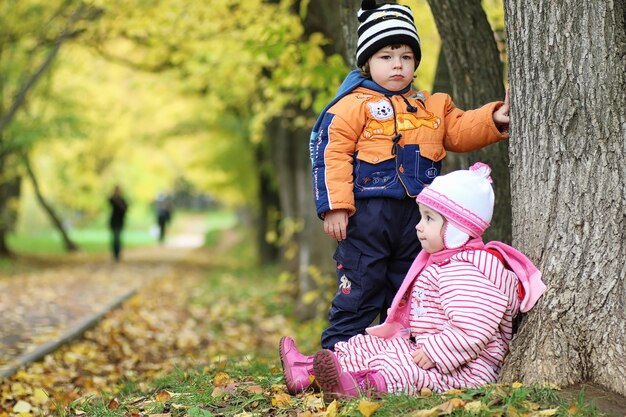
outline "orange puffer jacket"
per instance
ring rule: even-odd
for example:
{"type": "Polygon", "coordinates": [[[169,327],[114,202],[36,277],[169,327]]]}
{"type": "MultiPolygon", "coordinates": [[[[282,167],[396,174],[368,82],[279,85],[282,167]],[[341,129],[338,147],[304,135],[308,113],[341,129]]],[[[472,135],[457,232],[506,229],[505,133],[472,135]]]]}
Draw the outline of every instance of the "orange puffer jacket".
{"type": "Polygon", "coordinates": [[[425,92],[410,91],[402,95],[387,95],[359,86],[327,110],[311,143],[314,194],[318,216],[322,217],[326,211],[334,209],[347,209],[351,216],[355,211],[355,199],[377,197],[403,198],[407,196],[414,197],[440,173],[442,160],[446,155],[446,151],[465,152],[476,150],[505,138],[495,126],[492,114],[503,102],[492,102],[478,109],[466,111],[456,108],[449,95],[439,93],[431,95],[425,92]]]}

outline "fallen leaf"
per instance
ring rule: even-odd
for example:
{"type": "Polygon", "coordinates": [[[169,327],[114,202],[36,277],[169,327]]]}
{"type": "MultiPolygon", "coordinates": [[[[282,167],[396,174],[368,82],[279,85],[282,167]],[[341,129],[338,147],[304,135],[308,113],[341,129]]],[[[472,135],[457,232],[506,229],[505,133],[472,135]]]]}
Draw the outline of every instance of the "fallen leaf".
{"type": "Polygon", "coordinates": [[[381,404],[379,403],[373,402],[366,400],[360,400],[359,402],[358,409],[364,417],[369,417],[373,415],[381,406],[381,404]]]}
{"type": "Polygon", "coordinates": [[[308,411],[301,412],[297,414],[297,417],[313,417],[313,416],[312,412],[307,410],[308,411]]]}
{"type": "Polygon", "coordinates": [[[465,391],[458,389],[451,389],[447,391],[443,394],[452,395],[456,395],[461,394],[465,391]]]}
{"type": "Polygon", "coordinates": [[[44,404],[48,401],[49,397],[47,392],[43,389],[41,388],[37,388],[35,389],[34,389],[32,397],[31,397],[36,404],[44,404]]]}
{"type": "Polygon", "coordinates": [[[440,411],[438,407],[435,407],[430,409],[424,410],[419,410],[415,411],[408,415],[411,417],[435,417],[440,415],[440,411]]]}
{"type": "Polygon", "coordinates": [[[114,398],[110,400],[107,406],[108,409],[111,410],[116,410],[120,405],[119,401],[115,398],[114,398]]]}
{"type": "Polygon", "coordinates": [[[523,384],[520,382],[513,382],[511,385],[513,389],[518,389],[523,387],[523,384]]]}
{"type": "Polygon", "coordinates": [[[231,379],[229,375],[227,373],[223,372],[218,372],[213,379],[213,385],[217,387],[222,387],[226,386],[231,383],[231,379]]]}
{"type": "Polygon", "coordinates": [[[290,395],[285,393],[278,393],[273,396],[271,401],[273,406],[280,407],[285,407],[290,406],[292,401],[290,395]]]}
{"type": "Polygon", "coordinates": [[[482,411],[488,409],[486,405],[480,401],[476,400],[477,401],[472,401],[465,404],[464,409],[465,410],[473,414],[478,414],[482,411]]]}
{"type": "Polygon", "coordinates": [[[306,394],[303,399],[305,408],[315,411],[321,410],[325,408],[325,405],[321,394],[306,394]]]}
{"type": "Polygon", "coordinates": [[[461,408],[463,408],[466,402],[458,398],[453,398],[448,401],[442,404],[437,407],[440,411],[440,415],[445,415],[450,414],[455,410],[461,408]]]}
{"type": "Polygon", "coordinates": [[[169,392],[164,390],[157,393],[155,396],[156,401],[160,403],[163,403],[171,399],[172,398],[172,394],[169,392]]]}
{"type": "Polygon", "coordinates": [[[339,411],[339,403],[335,400],[333,400],[326,410],[326,417],[336,417],[339,411]]]}
{"type": "Polygon", "coordinates": [[[575,403],[571,403],[568,409],[568,414],[571,416],[576,414],[577,412],[577,405],[575,403]]]}
{"type": "Polygon", "coordinates": [[[511,405],[510,404],[507,408],[507,415],[511,417],[520,417],[520,414],[516,408],[511,405]]]}
{"type": "Polygon", "coordinates": [[[432,390],[428,388],[425,387],[421,389],[420,394],[421,397],[431,397],[432,395],[432,390]]]}
{"type": "Polygon", "coordinates": [[[12,384],[10,389],[12,394],[15,396],[20,396],[28,393],[27,389],[26,388],[23,384],[17,382],[12,384]]]}
{"type": "Polygon", "coordinates": [[[32,407],[30,403],[20,400],[13,407],[13,412],[18,413],[29,413],[32,409],[32,407]]]}
{"type": "Polygon", "coordinates": [[[540,417],[549,416],[553,416],[557,414],[558,413],[558,409],[547,409],[545,410],[541,410],[533,414],[533,416],[542,416],[540,417]]]}
{"type": "Polygon", "coordinates": [[[252,385],[248,387],[245,390],[250,393],[259,395],[263,393],[264,391],[264,389],[259,385],[252,385]]]}

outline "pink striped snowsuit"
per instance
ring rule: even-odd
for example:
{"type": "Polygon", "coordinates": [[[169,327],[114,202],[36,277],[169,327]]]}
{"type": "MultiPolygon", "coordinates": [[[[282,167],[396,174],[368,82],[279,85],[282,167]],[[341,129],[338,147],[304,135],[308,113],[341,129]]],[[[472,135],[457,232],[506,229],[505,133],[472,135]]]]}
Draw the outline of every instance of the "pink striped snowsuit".
{"type": "Polygon", "coordinates": [[[419,393],[424,386],[438,393],[453,388],[471,387],[495,382],[512,336],[512,321],[519,310],[518,277],[504,266],[496,256],[484,250],[468,250],[458,252],[443,262],[431,264],[418,274],[414,273],[413,282],[406,295],[410,295],[410,310],[408,317],[411,335],[416,342],[404,337],[385,338],[369,335],[358,335],[335,345],[335,351],[343,369],[347,371],[377,370],[384,376],[389,392],[419,393]],[[411,354],[419,344],[436,366],[427,371],[415,365],[411,354]]]}

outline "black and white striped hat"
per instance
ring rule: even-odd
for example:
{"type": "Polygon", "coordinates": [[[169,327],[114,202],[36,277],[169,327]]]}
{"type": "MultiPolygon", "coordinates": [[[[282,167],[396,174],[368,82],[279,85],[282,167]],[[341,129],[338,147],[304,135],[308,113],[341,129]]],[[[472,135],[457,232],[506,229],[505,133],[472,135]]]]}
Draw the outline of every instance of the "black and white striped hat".
{"type": "Polygon", "coordinates": [[[421,56],[420,42],[411,9],[407,6],[389,3],[377,5],[375,0],[363,0],[357,16],[359,21],[356,59],[358,67],[362,67],[372,55],[385,46],[397,44],[406,44],[414,51],[416,63],[420,62],[421,56]]]}

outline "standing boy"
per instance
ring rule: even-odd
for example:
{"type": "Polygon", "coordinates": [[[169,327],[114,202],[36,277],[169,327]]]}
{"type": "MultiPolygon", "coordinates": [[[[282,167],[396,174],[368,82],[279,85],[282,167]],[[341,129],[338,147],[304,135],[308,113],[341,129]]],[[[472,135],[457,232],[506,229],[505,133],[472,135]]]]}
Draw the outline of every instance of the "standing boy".
{"type": "Polygon", "coordinates": [[[329,312],[329,326],[322,334],[322,348],[333,350],[335,344],[362,332],[379,316],[384,320],[386,311],[416,255],[421,248],[411,231],[421,218],[413,198],[441,173],[441,163],[447,151],[470,152],[508,137],[508,102],[492,102],[477,110],[463,111],[457,108],[447,94],[432,94],[411,89],[414,73],[421,60],[420,43],[411,10],[406,5],[382,4],[364,0],[358,15],[359,22],[356,58],[359,70],[352,71],[343,82],[334,100],[324,109],[313,129],[310,145],[314,191],[317,213],[324,222],[324,232],[339,242],[334,258],[337,263],[338,289],[329,312]]]}

